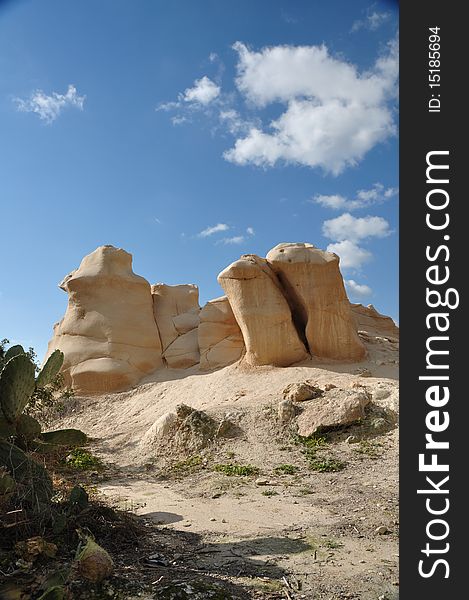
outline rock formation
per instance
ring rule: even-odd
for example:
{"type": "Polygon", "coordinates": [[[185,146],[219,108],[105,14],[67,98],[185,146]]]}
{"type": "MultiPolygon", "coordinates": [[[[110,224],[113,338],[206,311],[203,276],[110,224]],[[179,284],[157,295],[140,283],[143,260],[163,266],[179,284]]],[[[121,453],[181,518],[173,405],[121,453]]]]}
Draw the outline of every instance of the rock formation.
{"type": "Polygon", "coordinates": [[[243,335],[246,348],[245,361],[251,365],[264,365],[287,366],[307,358],[307,353],[295,327],[290,309],[277,277],[266,260],[254,255],[244,255],[220,273],[218,279],[227,296],[243,335]]]}
{"type": "Polygon", "coordinates": [[[198,343],[200,351],[200,370],[209,370],[224,367],[240,359],[244,351],[244,343],[243,336],[234,315],[227,297],[223,296],[208,302],[202,309],[200,313],[200,323],[198,329],[198,343]]]}
{"type": "Polygon", "coordinates": [[[155,370],[166,368],[186,369],[198,365],[202,371],[222,368],[241,359],[249,365],[289,366],[312,356],[329,359],[359,361],[365,356],[365,348],[357,333],[358,328],[372,335],[398,339],[398,329],[390,318],[379,314],[372,306],[350,305],[346,295],[336,255],[318,249],[310,244],[279,244],[268,253],[266,259],[253,255],[244,255],[221,272],[218,279],[226,294],[209,302],[200,310],[197,285],[151,285],[143,278],[133,273],[131,254],[111,246],[102,246],[84,258],[79,268],[67,276],[59,286],[69,294],[68,306],[63,320],[54,326],[54,338],[50,341],[48,353],[57,348],[65,353],[63,372],[67,384],[79,393],[103,393],[129,389],[155,370]]]}
{"type": "Polygon", "coordinates": [[[182,285],[167,285],[160,283],[151,287],[153,299],[154,313],[160,336],[163,353],[163,357],[170,368],[187,368],[197,364],[200,360],[197,329],[199,324],[199,317],[200,309],[198,301],[198,287],[190,284],[182,285]]]}
{"type": "Polygon", "coordinates": [[[65,277],[59,286],[70,295],[64,319],[54,326],[54,338],[50,341],[48,353],[57,348],[63,351],[65,356],[63,371],[66,382],[79,392],[102,392],[124,390],[136,384],[142,377],[163,365],[160,340],[153,313],[153,305],[149,282],[132,272],[132,256],[123,250],[108,246],[102,246],[84,258],[79,268],[65,277]]]}
{"type": "Polygon", "coordinates": [[[363,359],[366,353],[364,345],[359,338],[339,269],[339,257],[335,254],[320,250],[309,244],[301,243],[287,244],[278,245],[267,253],[267,260],[278,277],[292,312],[293,319],[299,332],[305,341],[312,355],[331,359],[357,361],[363,359]]]}
{"type": "Polygon", "coordinates": [[[355,321],[355,326],[358,331],[365,331],[370,335],[387,337],[399,339],[399,329],[394,322],[392,318],[381,314],[371,304],[366,307],[361,304],[351,304],[352,313],[355,321]]]}

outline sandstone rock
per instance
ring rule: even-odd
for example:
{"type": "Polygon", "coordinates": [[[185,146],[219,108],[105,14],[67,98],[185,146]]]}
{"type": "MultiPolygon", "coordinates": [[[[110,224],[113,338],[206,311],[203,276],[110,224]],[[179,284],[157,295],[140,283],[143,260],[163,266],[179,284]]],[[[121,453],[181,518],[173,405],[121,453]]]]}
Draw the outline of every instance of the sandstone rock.
{"type": "Polygon", "coordinates": [[[177,447],[189,453],[198,451],[209,445],[216,437],[218,426],[218,422],[203,411],[197,410],[193,410],[184,419],[177,429],[174,438],[174,442],[177,447]]]}
{"type": "Polygon", "coordinates": [[[290,306],[297,329],[304,338],[312,355],[326,358],[357,361],[363,359],[366,353],[365,347],[359,338],[346,293],[342,277],[339,270],[339,259],[337,255],[323,251],[308,243],[285,243],[278,245],[267,253],[267,260],[279,278],[290,306]]]}
{"type": "Polygon", "coordinates": [[[295,327],[290,310],[277,277],[270,267],[266,260],[254,255],[244,255],[219,274],[218,279],[227,296],[236,319],[241,329],[246,347],[245,361],[251,365],[264,365],[287,366],[305,359],[308,355],[295,327]]]}
{"type": "Polygon", "coordinates": [[[151,290],[153,298],[154,314],[160,335],[164,359],[170,368],[188,368],[198,363],[200,358],[199,352],[197,331],[200,309],[198,302],[198,287],[192,284],[180,285],[168,285],[160,283],[151,286],[151,290]]]}
{"type": "Polygon", "coordinates": [[[242,334],[234,315],[227,297],[223,296],[208,302],[202,309],[200,313],[200,323],[198,327],[198,341],[200,352],[200,370],[208,370],[221,368],[233,363],[240,359],[244,351],[244,342],[242,334]]]}
{"type": "Polygon", "coordinates": [[[298,434],[306,437],[311,435],[323,428],[329,428],[351,424],[365,417],[364,409],[370,402],[370,397],[365,390],[348,390],[336,388],[327,392],[320,401],[310,404],[298,418],[298,434]]]}
{"type": "Polygon", "coordinates": [[[362,330],[372,336],[381,336],[394,338],[398,341],[399,337],[399,329],[390,317],[380,314],[371,304],[366,307],[359,303],[357,304],[351,304],[352,313],[354,318],[357,330],[362,330]]]}
{"type": "Polygon", "coordinates": [[[48,354],[58,348],[64,352],[65,358],[62,370],[66,383],[70,385],[79,393],[100,393],[128,389],[137,383],[142,377],[163,366],[160,339],[154,318],[150,285],[145,279],[133,273],[131,254],[111,246],[101,246],[82,260],[79,268],[65,277],[59,286],[69,294],[68,306],[64,318],[54,327],[54,335],[48,346],[48,354]]]}
{"type": "Polygon", "coordinates": [[[157,443],[161,441],[171,433],[177,422],[177,415],[173,412],[167,412],[157,419],[144,435],[142,441],[144,445],[157,443]]]}
{"type": "Polygon", "coordinates": [[[301,402],[316,398],[322,396],[324,392],[319,388],[307,382],[300,383],[293,383],[288,385],[283,391],[283,398],[291,400],[295,402],[301,402]]]}
{"type": "Polygon", "coordinates": [[[192,329],[192,330],[177,337],[166,349],[163,354],[163,356],[166,361],[168,368],[185,369],[198,364],[200,356],[199,354],[198,337],[197,329],[192,329]]]}

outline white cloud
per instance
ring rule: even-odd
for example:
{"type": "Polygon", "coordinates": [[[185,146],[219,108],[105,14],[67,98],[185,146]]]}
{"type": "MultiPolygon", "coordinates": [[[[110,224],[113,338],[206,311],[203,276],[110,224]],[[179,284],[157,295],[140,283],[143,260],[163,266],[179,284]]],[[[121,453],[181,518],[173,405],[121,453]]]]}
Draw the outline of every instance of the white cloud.
{"type": "Polygon", "coordinates": [[[238,89],[253,106],[263,107],[274,102],[284,102],[288,107],[277,120],[271,122],[267,133],[258,127],[252,127],[246,137],[237,139],[233,148],[224,153],[225,159],[241,165],[252,163],[261,166],[272,166],[281,161],[321,168],[336,175],[348,166],[357,164],[371,148],[395,133],[395,125],[388,101],[395,95],[398,71],[397,42],[390,43],[386,56],[379,58],[370,71],[360,73],[354,65],[331,56],[326,46],[277,46],[265,48],[258,52],[249,49],[238,41],[234,46],[239,56],[236,82],[238,89]]]}
{"type": "Polygon", "coordinates": [[[186,123],[188,120],[185,116],[175,115],[177,116],[173,116],[171,119],[172,124],[176,126],[179,125],[186,123]]]}
{"type": "Polygon", "coordinates": [[[246,231],[248,235],[253,236],[255,235],[255,232],[253,228],[251,227],[247,227],[246,231]]]}
{"type": "Polygon", "coordinates": [[[217,244],[221,243],[225,245],[237,244],[241,244],[245,241],[245,237],[241,235],[239,236],[235,236],[227,238],[223,238],[215,243],[217,243],[217,244]]]}
{"type": "Polygon", "coordinates": [[[360,298],[372,295],[372,289],[368,285],[362,284],[358,284],[354,279],[345,280],[345,285],[348,293],[353,297],[360,297],[360,298]]]}
{"type": "Polygon", "coordinates": [[[376,183],[369,189],[362,189],[357,191],[354,199],[352,201],[341,195],[317,195],[313,197],[312,201],[326,208],[337,210],[343,210],[352,211],[371,206],[376,204],[380,204],[398,194],[398,189],[391,187],[387,188],[381,183],[376,183]]]}
{"type": "Polygon", "coordinates": [[[362,29],[367,29],[371,31],[375,31],[382,25],[390,19],[392,13],[386,12],[378,12],[371,7],[367,12],[366,18],[355,21],[352,26],[351,32],[356,32],[362,29]]]}
{"type": "Polygon", "coordinates": [[[337,195],[317,195],[313,197],[313,202],[327,208],[338,210],[343,209],[350,204],[349,202],[344,196],[336,194],[337,195]]]}
{"type": "Polygon", "coordinates": [[[326,220],[323,224],[322,231],[324,236],[335,241],[346,241],[344,240],[356,241],[370,237],[377,237],[381,238],[390,235],[389,223],[386,219],[376,216],[369,216],[361,218],[354,217],[349,213],[345,213],[334,219],[326,220]]]}
{"type": "Polygon", "coordinates": [[[51,95],[47,95],[41,90],[37,90],[31,94],[30,98],[25,100],[16,97],[17,110],[24,112],[32,112],[38,114],[39,118],[50,124],[57,119],[57,118],[65,107],[75,107],[82,111],[86,96],[79,96],[74,85],[69,84],[66,94],[60,94],[53,91],[51,95]]]}
{"type": "Polygon", "coordinates": [[[219,223],[214,226],[210,226],[205,229],[198,234],[198,237],[200,237],[204,238],[212,235],[219,232],[225,231],[229,229],[228,225],[223,223],[219,223]]]}
{"type": "Polygon", "coordinates": [[[182,99],[186,102],[195,102],[205,106],[209,104],[220,95],[221,88],[206,76],[203,76],[202,78],[195,81],[192,88],[187,88],[182,95],[182,99]]]}
{"type": "Polygon", "coordinates": [[[329,244],[326,251],[336,253],[340,258],[340,267],[346,269],[360,269],[362,265],[370,261],[372,257],[372,253],[360,247],[350,240],[344,240],[337,243],[329,244]]]}

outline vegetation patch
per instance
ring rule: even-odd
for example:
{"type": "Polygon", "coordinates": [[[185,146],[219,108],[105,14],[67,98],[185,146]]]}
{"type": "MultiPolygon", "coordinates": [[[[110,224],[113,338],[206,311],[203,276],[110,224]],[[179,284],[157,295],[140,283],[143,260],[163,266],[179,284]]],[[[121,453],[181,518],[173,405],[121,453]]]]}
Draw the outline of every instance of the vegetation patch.
{"type": "Polygon", "coordinates": [[[75,469],[84,471],[89,470],[96,470],[102,468],[102,464],[101,460],[90,452],[82,448],[76,448],[68,454],[65,460],[67,465],[75,469]]]}
{"type": "Polygon", "coordinates": [[[248,465],[230,464],[218,464],[213,467],[215,471],[223,473],[228,476],[251,476],[259,474],[259,468],[249,464],[248,465]]]}
{"type": "Polygon", "coordinates": [[[289,464],[282,464],[274,468],[275,473],[280,474],[295,474],[299,469],[297,466],[289,464]]]}
{"type": "Polygon", "coordinates": [[[337,472],[342,470],[346,467],[347,463],[338,459],[327,457],[315,457],[308,458],[309,468],[318,472],[337,472]]]}
{"type": "Polygon", "coordinates": [[[263,492],[262,490],[262,495],[268,497],[276,496],[279,495],[277,491],[273,490],[264,490],[263,492]]]}
{"type": "Polygon", "coordinates": [[[368,440],[362,440],[354,447],[354,451],[359,454],[364,455],[376,459],[382,456],[382,444],[368,440]]]}
{"type": "Polygon", "coordinates": [[[205,465],[204,459],[199,455],[194,455],[186,459],[173,464],[168,468],[168,472],[174,475],[184,475],[188,474],[193,473],[203,468],[205,465]]]}
{"type": "Polygon", "coordinates": [[[343,470],[346,466],[347,463],[338,459],[318,455],[327,443],[327,436],[314,434],[307,437],[297,435],[294,438],[294,442],[298,445],[302,446],[302,451],[308,463],[309,468],[318,472],[335,472],[343,470]]]}
{"type": "Polygon", "coordinates": [[[327,438],[323,435],[313,434],[307,437],[298,435],[294,436],[293,440],[296,445],[300,445],[307,449],[312,449],[310,450],[316,449],[323,446],[327,443],[327,438]]]}

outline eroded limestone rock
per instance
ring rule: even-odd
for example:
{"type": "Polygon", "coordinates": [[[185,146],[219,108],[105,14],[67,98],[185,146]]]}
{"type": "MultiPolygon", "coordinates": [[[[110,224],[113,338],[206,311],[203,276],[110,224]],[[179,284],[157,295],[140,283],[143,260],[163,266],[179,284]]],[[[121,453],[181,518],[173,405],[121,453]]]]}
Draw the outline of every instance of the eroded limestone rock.
{"type": "Polygon", "coordinates": [[[200,323],[198,329],[198,341],[200,352],[200,370],[208,370],[222,368],[239,360],[244,351],[244,340],[239,326],[235,318],[227,297],[223,296],[208,302],[202,309],[200,313],[200,323]]]}
{"type": "Polygon", "coordinates": [[[178,285],[168,285],[160,283],[152,286],[151,289],[153,298],[155,319],[159,330],[164,358],[168,366],[172,368],[188,368],[198,363],[200,359],[197,330],[199,323],[199,317],[200,309],[198,301],[198,287],[192,284],[178,285]]]}
{"type": "Polygon", "coordinates": [[[160,340],[153,313],[153,305],[149,282],[132,272],[132,256],[124,250],[109,246],[101,246],[83,259],[78,269],[66,276],[59,287],[68,293],[69,299],[65,316],[54,328],[54,335],[49,344],[48,353],[60,348],[64,353],[65,357],[62,371],[67,382],[79,393],[98,393],[128,389],[137,383],[142,377],[163,366],[160,340]]]}
{"type": "Polygon", "coordinates": [[[367,352],[359,337],[339,269],[339,259],[337,255],[319,249],[308,243],[284,243],[278,245],[267,253],[267,259],[280,281],[292,312],[294,322],[300,334],[306,342],[312,355],[331,359],[357,361],[362,360],[367,352]]]}
{"type": "Polygon", "coordinates": [[[307,437],[322,429],[352,424],[365,417],[364,409],[371,402],[371,398],[365,389],[346,389],[334,388],[324,394],[322,398],[315,402],[310,403],[298,418],[297,422],[299,435],[307,437]]]}
{"type": "Polygon", "coordinates": [[[305,359],[308,355],[295,327],[290,309],[277,277],[266,260],[254,255],[244,255],[220,273],[218,279],[227,296],[236,319],[242,332],[246,349],[244,360],[251,365],[264,365],[287,366],[305,359]]]}

